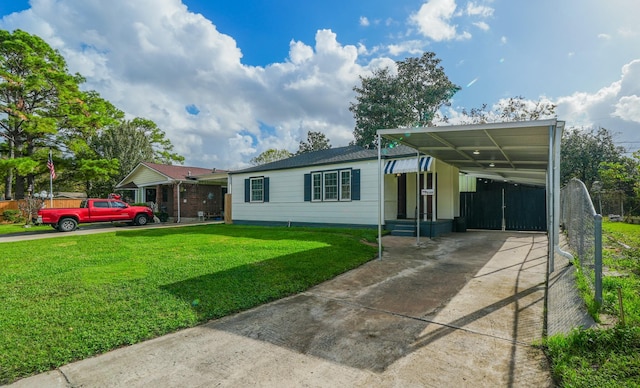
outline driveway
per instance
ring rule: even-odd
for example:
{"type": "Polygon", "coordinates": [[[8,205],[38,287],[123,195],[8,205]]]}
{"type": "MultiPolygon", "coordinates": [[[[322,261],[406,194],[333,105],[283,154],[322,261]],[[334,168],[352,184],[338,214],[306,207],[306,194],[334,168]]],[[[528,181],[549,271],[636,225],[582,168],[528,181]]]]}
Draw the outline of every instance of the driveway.
{"type": "Polygon", "coordinates": [[[546,234],[470,231],[427,240],[417,247],[415,238],[384,237],[385,252],[382,257],[300,294],[202,325],[61,367],[57,370],[18,381],[15,387],[176,386],[205,386],[322,387],[351,386],[361,387],[522,386],[541,387],[553,386],[545,355],[531,343],[542,338],[547,254],[546,234]]]}

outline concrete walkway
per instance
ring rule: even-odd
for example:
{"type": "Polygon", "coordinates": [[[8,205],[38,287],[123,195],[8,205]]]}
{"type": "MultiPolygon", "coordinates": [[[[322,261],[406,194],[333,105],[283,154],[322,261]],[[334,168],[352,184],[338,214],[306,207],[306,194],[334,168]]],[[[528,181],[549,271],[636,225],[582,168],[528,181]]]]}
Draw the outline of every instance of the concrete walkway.
{"type": "Polygon", "coordinates": [[[554,386],[542,350],[530,345],[542,338],[548,241],[545,234],[474,231],[449,235],[415,245],[415,238],[385,237],[383,257],[297,295],[232,316],[65,366],[53,371],[16,382],[14,387],[143,387],[203,386],[324,387],[348,386],[363,387],[522,386],[539,387],[554,386]]]}

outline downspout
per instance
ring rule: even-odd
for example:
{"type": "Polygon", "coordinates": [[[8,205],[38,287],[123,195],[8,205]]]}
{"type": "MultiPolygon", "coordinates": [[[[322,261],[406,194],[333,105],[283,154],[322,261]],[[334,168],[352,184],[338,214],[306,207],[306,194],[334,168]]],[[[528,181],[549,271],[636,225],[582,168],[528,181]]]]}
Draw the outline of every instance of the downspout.
{"type": "Polygon", "coordinates": [[[382,258],[382,221],[383,209],[382,196],[383,184],[381,162],[381,135],[379,134],[377,135],[378,169],[378,259],[381,260],[382,258]]]}
{"type": "Polygon", "coordinates": [[[180,191],[181,181],[178,181],[177,186],[177,218],[176,223],[180,223],[181,219],[181,204],[180,191]]]}
{"type": "MultiPolygon", "coordinates": [[[[553,189],[555,193],[553,197],[554,202],[553,205],[553,209],[554,215],[552,219],[553,223],[554,243],[554,251],[571,261],[575,258],[568,252],[561,249],[559,243],[559,225],[560,203],[560,161],[561,139],[561,133],[558,132],[557,122],[556,125],[550,127],[553,132],[554,141],[553,145],[554,157],[553,189]]],[[[550,259],[550,272],[554,272],[554,261],[550,259]]]]}
{"type": "Polygon", "coordinates": [[[420,151],[416,150],[417,159],[416,164],[417,169],[416,170],[416,209],[417,207],[416,216],[416,221],[417,225],[416,228],[416,232],[417,236],[416,245],[420,245],[420,224],[421,222],[419,208],[420,210],[421,193],[421,189],[419,184],[420,180],[420,151]]]}

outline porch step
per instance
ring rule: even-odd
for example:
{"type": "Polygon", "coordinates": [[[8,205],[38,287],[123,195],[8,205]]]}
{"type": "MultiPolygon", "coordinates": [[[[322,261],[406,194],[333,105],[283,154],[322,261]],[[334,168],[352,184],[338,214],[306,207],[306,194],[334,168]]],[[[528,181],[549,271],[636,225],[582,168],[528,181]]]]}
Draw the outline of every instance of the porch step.
{"type": "Polygon", "coordinates": [[[388,226],[391,232],[389,233],[393,236],[414,237],[416,236],[416,227],[414,224],[404,223],[399,223],[397,224],[392,224],[388,226]]]}

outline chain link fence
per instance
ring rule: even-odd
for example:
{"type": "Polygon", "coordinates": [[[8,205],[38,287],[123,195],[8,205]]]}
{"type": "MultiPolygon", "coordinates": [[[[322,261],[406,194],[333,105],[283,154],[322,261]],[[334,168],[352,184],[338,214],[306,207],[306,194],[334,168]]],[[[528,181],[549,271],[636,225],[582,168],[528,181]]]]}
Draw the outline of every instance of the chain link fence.
{"type": "Polygon", "coordinates": [[[602,303],[602,216],[596,212],[588,191],[582,181],[574,178],[561,190],[560,205],[560,223],[566,233],[569,245],[576,255],[578,263],[585,276],[590,282],[595,294],[595,298],[598,303],[602,303]]]}

